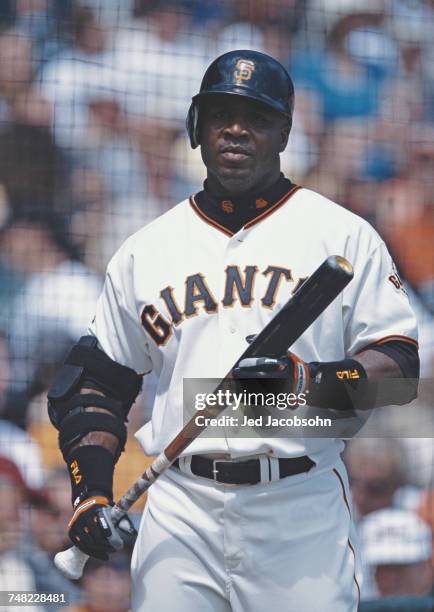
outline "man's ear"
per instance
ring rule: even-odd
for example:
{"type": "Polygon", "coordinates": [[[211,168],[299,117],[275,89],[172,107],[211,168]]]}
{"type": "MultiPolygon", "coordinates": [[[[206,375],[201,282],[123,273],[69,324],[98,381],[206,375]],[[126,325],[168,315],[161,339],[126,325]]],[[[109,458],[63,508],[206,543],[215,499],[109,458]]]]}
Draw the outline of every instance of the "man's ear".
{"type": "Polygon", "coordinates": [[[281,141],[279,151],[280,153],[284,151],[287,145],[289,136],[291,129],[291,123],[287,122],[282,128],[280,133],[280,137],[281,141]]]}

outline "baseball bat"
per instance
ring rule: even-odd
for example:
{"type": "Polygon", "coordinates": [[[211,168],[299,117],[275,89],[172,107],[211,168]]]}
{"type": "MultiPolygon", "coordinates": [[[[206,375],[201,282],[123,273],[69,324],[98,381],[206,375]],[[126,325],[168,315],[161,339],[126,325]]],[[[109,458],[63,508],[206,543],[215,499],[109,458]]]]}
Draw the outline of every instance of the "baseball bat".
{"type": "MultiPolygon", "coordinates": [[[[353,277],[353,266],[342,256],[329,256],[319,267],[298,289],[282,308],[274,316],[240,356],[227,376],[216,388],[216,393],[224,381],[231,377],[231,371],[242,359],[260,356],[281,357],[342,291],[353,277]]],[[[197,424],[197,416],[214,417],[224,410],[227,406],[214,406],[211,413],[209,408],[198,410],[179,433],[111,509],[110,513],[112,521],[116,524],[129,509],[170,466],[205,428],[197,424]]],[[[56,567],[66,576],[71,579],[77,579],[81,577],[88,556],[74,546],[66,550],[58,553],[54,560],[56,567]]]]}

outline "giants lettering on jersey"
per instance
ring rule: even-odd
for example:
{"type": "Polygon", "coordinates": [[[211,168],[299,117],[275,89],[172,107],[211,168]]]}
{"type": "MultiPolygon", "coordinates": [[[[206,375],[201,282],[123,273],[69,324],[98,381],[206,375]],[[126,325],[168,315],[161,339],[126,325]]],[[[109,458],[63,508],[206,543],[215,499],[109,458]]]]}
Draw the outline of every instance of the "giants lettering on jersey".
{"type": "MultiPolygon", "coordinates": [[[[178,326],[186,319],[197,315],[200,308],[210,315],[218,311],[219,303],[212,290],[208,285],[203,274],[196,273],[188,276],[185,281],[184,301],[182,309],[176,297],[173,286],[168,286],[161,290],[160,295],[167,309],[169,317],[165,316],[152,304],[146,305],[143,310],[141,318],[143,327],[159,347],[165,345],[173,333],[173,326],[178,326]]],[[[242,307],[251,307],[254,299],[254,290],[255,280],[259,272],[257,266],[253,265],[246,266],[243,273],[237,265],[228,265],[225,270],[225,284],[221,306],[230,308],[238,300],[242,307]]],[[[268,280],[268,284],[260,300],[262,307],[273,309],[277,294],[282,282],[295,282],[291,293],[295,292],[307,278],[299,278],[296,283],[289,268],[269,265],[261,274],[268,280]]]]}

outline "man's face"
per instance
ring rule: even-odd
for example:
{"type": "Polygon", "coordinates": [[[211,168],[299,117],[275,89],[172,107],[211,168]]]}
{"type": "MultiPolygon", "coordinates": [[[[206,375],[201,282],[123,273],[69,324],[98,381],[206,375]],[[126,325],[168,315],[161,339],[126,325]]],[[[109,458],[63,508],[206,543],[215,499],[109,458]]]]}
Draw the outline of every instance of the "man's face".
{"type": "Polygon", "coordinates": [[[51,554],[61,549],[68,543],[67,530],[67,526],[71,516],[71,504],[69,482],[69,478],[66,472],[52,477],[46,488],[46,494],[48,503],[45,507],[32,508],[31,515],[31,528],[34,539],[40,548],[51,554]]]}
{"type": "Polygon", "coordinates": [[[127,612],[130,608],[130,579],[129,572],[125,570],[116,570],[110,567],[102,566],[97,569],[84,575],[83,583],[85,600],[87,605],[87,609],[93,612],[127,612]]]}
{"type": "Polygon", "coordinates": [[[20,511],[23,501],[23,493],[20,487],[12,480],[8,477],[2,474],[0,477],[0,496],[1,500],[0,509],[0,557],[3,551],[13,550],[16,547],[17,543],[22,536],[23,530],[23,526],[20,515],[20,511]]]}
{"type": "Polygon", "coordinates": [[[364,516],[374,511],[391,506],[394,495],[398,487],[397,475],[395,469],[392,465],[385,462],[357,464],[353,459],[347,465],[350,479],[353,502],[359,514],[364,516]]]}
{"type": "Polygon", "coordinates": [[[382,597],[391,596],[399,596],[422,595],[429,593],[432,587],[432,573],[431,560],[408,564],[394,565],[378,565],[375,571],[375,579],[379,592],[382,597]]]}
{"type": "Polygon", "coordinates": [[[289,133],[288,121],[285,117],[261,103],[241,96],[225,94],[208,95],[201,105],[199,130],[202,158],[207,168],[209,181],[215,189],[234,194],[240,194],[267,186],[279,177],[280,163],[279,153],[285,149],[289,133]]]}

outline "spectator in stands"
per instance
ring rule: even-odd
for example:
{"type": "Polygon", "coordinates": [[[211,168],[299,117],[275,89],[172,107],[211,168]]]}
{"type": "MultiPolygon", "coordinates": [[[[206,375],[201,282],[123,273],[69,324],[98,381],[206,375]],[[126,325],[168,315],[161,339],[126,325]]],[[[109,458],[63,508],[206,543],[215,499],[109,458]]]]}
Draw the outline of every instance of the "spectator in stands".
{"type": "Polygon", "coordinates": [[[8,346],[5,335],[0,332],[0,455],[8,459],[9,463],[15,464],[21,477],[29,488],[39,488],[43,481],[43,470],[42,459],[39,447],[25,431],[27,402],[25,397],[21,404],[11,399],[10,395],[11,373],[8,346]]]}
{"type": "MultiPolygon", "coordinates": [[[[185,114],[191,99],[191,92],[199,88],[200,82],[198,75],[202,74],[213,51],[210,38],[203,31],[193,34],[191,26],[192,15],[189,3],[184,0],[138,0],[136,4],[135,19],[120,29],[115,39],[115,66],[121,77],[125,77],[123,97],[126,101],[126,111],[134,116],[145,116],[149,120],[179,130],[184,128],[185,114]]],[[[159,143],[155,138],[154,145],[159,143]]]]}
{"type": "Polygon", "coordinates": [[[374,512],[364,519],[361,526],[362,554],[365,564],[373,569],[375,581],[379,596],[383,597],[400,596],[415,596],[426,595],[431,592],[433,584],[431,534],[430,528],[413,512],[389,508],[374,512]]]}
{"type": "Polygon", "coordinates": [[[0,113],[0,179],[5,189],[11,206],[18,207],[31,200],[34,204],[43,202],[51,206],[55,201],[58,184],[62,177],[63,161],[61,153],[54,143],[50,134],[51,107],[32,83],[33,72],[32,63],[32,44],[31,39],[14,30],[9,30],[0,35],[0,113]]]}
{"type": "Polygon", "coordinates": [[[314,149],[316,164],[308,171],[303,180],[303,184],[307,187],[320,192],[326,196],[345,205],[346,185],[361,174],[366,143],[366,126],[362,122],[351,119],[337,121],[331,124],[325,123],[323,133],[318,135],[315,144],[318,151],[314,149]],[[340,154],[336,155],[337,150],[340,154]]]}
{"type": "Polygon", "coordinates": [[[356,518],[361,518],[375,511],[393,506],[395,500],[395,496],[403,482],[401,464],[401,450],[398,442],[393,439],[379,439],[355,438],[348,443],[344,457],[345,462],[348,470],[356,518]]]}
{"type": "Polygon", "coordinates": [[[5,592],[14,590],[35,591],[34,575],[30,567],[22,558],[19,552],[19,545],[24,533],[23,511],[25,506],[25,501],[29,499],[30,493],[16,464],[4,456],[0,456],[0,586],[0,590],[5,592]]]}
{"type": "Polygon", "coordinates": [[[53,141],[49,127],[51,115],[51,110],[46,100],[32,88],[16,97],[11,107],[11,120],[0,133],[0,179],[3,183],[11,206],[16,209],[24,207],[31,201],[34,206],[46,205],[50,207],[54,207],[61,188],[64,170],[64,159],[62,153],[53,141]]]}
{"type": "Polygon", "coordinates": [[[34,572],[35,587],[38,592],[65,592],[70,603],[80,600],[80,592],[76,585],[65,578],[61,572],[54,566],[53,559],[56,553],[70,546],[70,542],[67,536],[67,526],[70,519],[71,507],[71,500],[69,490],[69,476],[63,467],[49,473],[42,489],[41,498],[35,501],[32,505],[30,516],[30,532],[23,545],[23,557],[34,572]]]}
{"type": "Polygon", "coordinates": [[[31,531],[35,547],[40,551],[43,551],[53,558],[55,553],[70,546],[70,542],[67,533],[67,525],[70,519],[71,503],[71,497],[68,489],[69,483],[69,477],[64,467],[50,470],[41,489],[43,497],[38,502],[33,504],[31,515],[31,531]]]}
{"type": "Polygon", "coordinates": [[[191,100],[191,92],[201,85],[197,75],[203,74],[212,53],[212,38],[201,30],[194,35],[191,28],[192,15],[189,3],[184,0],[154,0],[150,2],[140,1],[136,2],[135,20],[120,28],[114,41],[114,65],[122,86],[122,102],[131,126],[130,132],[139,144],[145,158],[147,173],[147,206],[160,214],[173,205],[173,166],[172,159],[174,143],[179,132],[184,132],[186,110],[191,100]]]}
{"type": "Polygon", "coordinates": [[[397,44],[398,53],[395,72],[392,79],[386,85],[382,92],[381,115],[384,119],[388,119],[401,129],[411,125],[415,121],[419,122],[431,119],[428,101],[430,97],[430,78],[432,58],[429,54],[432,47],[432,33],[434,26],[434,11],[427,2],[421,1],[410,3],[406,0],[392,0],[388,7],[385,25],[397,44]]]}
{"type": "Polygon", "coordinates": [[[406,147],[407,160],[402,170],[396,178],[383,184],[377,201],[377,220],[379,228],[394,253],[395,259],[403,275],[412,285],[419,294],[429,309],[434,313],[434,198],[433,194],[434,180],[434,127],[426,124],[415,124],[408,132],[406,147]]]}
{"type": "Polygon", "coordinates": [[[114,89],[117,76],[113,69],[109,52],[110,48],[110,39],[109,34],[96,19],[91,9],[75,4],[69,23],[70,44],[48,63],[42,66],[37,76],[43,94],[52,105],[54,109],[53,127],[56,143],[72,154],[78,155],[82,147],[86,148],[86,133],[88,125],[88,109],[87,105],[89,92],[93,92],[98,88],[106,93],[114,89]]]}
{"type": "Polygon", "coordinates": [[[0,418],[0,453],[18,466],[20,472],[25,481],[27,486],[37,488],[43,484],[44,472],[40,449],[36,443],[31,438],[28,433],[9,420],[0,418]]]}
{"type": "Polygon", "coordinates": [[[32,43],[31,39],[20,34],[12,29],[8,29],[0,34],[0,56],[2,60],[0,63],[0,117],[3,121],[8,119],[9,110],[9,106],[20,92],[26,90],[31,82],[32,76],[32,43]]]}
{"type": "Polygon", "coordinates": [[[88,147],[80,161],[85,167],[100,171],[105,178],[113,198],[128,198],[145,199],[147,191],[147,175],[144,156],[139,146],[139,142],[136,136],[135,123],[131,116],[127,115],[112,92],[105,93],[100,91],[90,92],[88,100],[89,124],[87,133],[88,147]]]}
{"type": "MultiPolygon", "coordinates": [[[[11,371],[8,344],[8,336],[7,331],[2,331],[0,327],[0,436],[5,425],[6,429],[13,427],[11,437],[15,439],[14,431],[18,428],[18,436],[21,437],[21,433],[20,429],[26,429],[26,416],[28,401],[25,395],[18,397],[10,390],[11,380],[11,371]],[[11,421],[16,427],[7,422],[11,421]]],[[[0,312],[0,318],[5,319],[9,318],[5,313],[9,310],[6,305],[2,305],[3,307],[0,312]]]]}
{"type": "MultiPolygon", "coordinates": [[[[158,164],[158,145],[154,145],[153,156],[150,149],[151,138],[157,138],[156,134],[149,135],[142,119],[135,118],[125,112],[118,100],[111,91],[106,93],[96,90],[88,97],[88,113],[87,146],[80,158],[79,162],[82,167],[72,174],[71,187],[78,199],[83,199],[79,192],[86,189],[86,185],[76,183],[77,174],[90,176],[92,172],[98,175],[104,183],[106,195],[98,230],[97,242],[92,245],[88,243],[88,248],[95,249],[96,244],[104,255],[103,270],[111,256],[128,236],[163,212],[159,198],[152,198],[151,187],[157,184],[156,176],[151,186],[149,182],[149,171],[148,166],[158,164]]],[[[171,172],[167,171],[164,180],[171,183],[171,172]]],[[[73,206],[74,216],[77,209],[73,206]]]]}
{"type": "Polygon", "coordinates": [[[9,354],[8,352],[7,341],[5,333],[0,329],[0,415],[2,414],[3,408],[5,404],[6,397],[6,393],[10,380],[9,354]]]}
{"type": "Polygon", "coordinates": [[[121,552],[110,555],[109,561],[103,562],[93,558],[89,560],[86,566],[83,577],[80,582],[83,590],[83,596],[84,600],[82,604],[76,607],[68,608],[66,612],[127,612],[130,608],[130,578],[129,569],[130,563],[126,554],[121,552]]]}
{"type": "Polygon", "coordinates": [[[83,257],[83,263],[93,269],[104,274],[108,261],[112,257],[114,250],[104,248],[107,241],[112,242],[117,235],[117,224],[119,220],[113,211],[111,201],[112,195],[107,186],[106,178],[101,172],[88,166],[80,165],[72,171],[69,183],[69,194],[68,207],[71,211],[70,226],[70,238],[77,246],[83,257]]]}
{"type": "Polygon", "coordinates": [[[46,0],[14,0],[14,5],[13,16],[15,28],[21,33],[32,40],[36,50],[38,61],[45,61],[58,51],[64,43],[62,36],[62,31],[59,25],[59,18],[67,18],[70,8],[70,2],[46,0]]]}
{"type": "MultiPolygon", "coordinates": [[[[429,527],[431,531],[432,535],[432,546],[434,552],[434,489],[431,488],[424,491],[421,496],[417,508],[417,513],[422,519],[429,527]]],[[[434,572],[434,556],[433,554],[432,563],[434,572]]]]}
{"type": "Polygon", "coordinates": [[[378,113],[380,88],[393,65],[395,54],[395,47],[382,26],[384,15],[381,8],[381,3],[371,3],[369,8],[365,3],[359,9],[354,5],[341,13],[339,9],[326,13],[335,19],[329,33],[325,49],[319,48],[306,51],[302,50],[293,53],[290,59],[291,73],[298,88],[304,87],[315,92],[320,98],[323,114],[326,121],[348,118],[370,118],[378,113]],[[370,49],[381,49],[377,55],[370,56],[370,49]]]}
{"type": "MultiPolygon", "coordinates": [[[[20,273],[16,270],[11,269],[0,257],[0,335],[4,335],[6,334],[5,330],[8,324],[7,320],[12,301],[14,300],[16,296],[22,289],[26,280],[25,275],[20,273]]],[[[4,225],[5,220],[0,221],[0,228],[4,225]]]]}
{"type": "Polygon", "coordinates": [[[24,291],[18,295],[12,306],[9,318],[9,341],[13,382],[15,390],[39,391],[31,387],[36,383],[39,388],[47,384],[46,380],[35,379],[35,371],[41,367],[48,372],[61,361],[71,341],[84,333],[91,318],[101,287],[101,280],[95,273],[80,263],[75,247],[70,241],[64,219],[53,211],[40,209],[28,209],[13,215],[2,231],[0,237],[0,256],[9,266],[27,274],[28,278],[24,291]]]}
{"type": "Polygon", "coordinates": [[[254,0],[239,0],[230,4],[229,16],[232,25],[224,27],[218,35],[221,42],[226,41],[226,46],[219,47],[217,51],[223,53],[230,50],[247,48],[263,51],[283,62],[288,57],[292,43],[299,27],[304,14],[305,6],[304,0],[270,0],[266,2],[258,2],[254,0]],[[244,39],[250,28],[253,45],[238,44],[237,36],[242,30],[233,26],[244,26],[244,39]],[[232,46],[230,46],[231,40],[232,33],[232,46]]]}
{"type": "MultiPolygon", "coordinates": [[[[99,24],[109,27],[117,27],[121,23],[128,20],[130,17],[136,0],[85,0],[85,2],[79,0],[80,4],[84,5],[92,10],[99,24]]],[[[65,2],[65,0],[56,0],[67,7],[72,4],[69,0],[65,2]]],[[[77,0],[75,0],[74,4],[78,4],[77,0]]]]}

